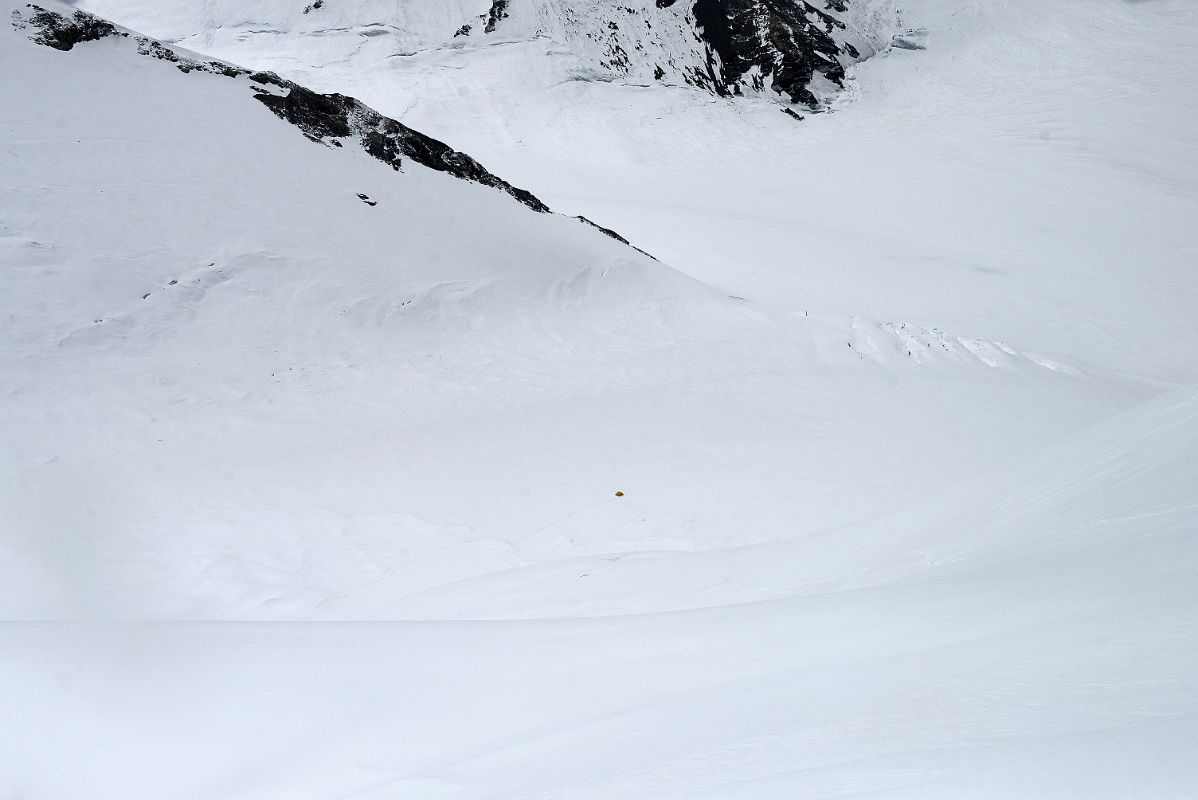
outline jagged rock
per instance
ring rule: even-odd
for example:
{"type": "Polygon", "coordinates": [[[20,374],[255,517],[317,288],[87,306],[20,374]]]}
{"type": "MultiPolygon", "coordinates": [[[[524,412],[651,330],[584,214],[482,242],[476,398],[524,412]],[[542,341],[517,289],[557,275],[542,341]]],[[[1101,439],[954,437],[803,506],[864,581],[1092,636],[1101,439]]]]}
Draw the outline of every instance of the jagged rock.
{"type": "Polygon", "coordinates": [[[492,4],[489,10],[483,17],[485,22],[484,33],[491,33],[495,30],[500,20],[508,17],[508,8],[509,0],[492,0],[492,4]]]}
{"type": "Polygon", "coordinates": [[[69,19],[57,13],[49,11],[37,5],[30,4],[26,6],[33,12],[29,17],[22,17],[18,12],[14,12],[14,25],[21,27],[34,27],[38,32],[30,37],[33,41],[58,50],[69,51],[76,45],[83,42],[93,41],[115,35],[127,36],[112,24],[79,10],[69,19]]]}
{"type": "MultiPolygon", "coordinates": [[[[769,79],[771,88],[792,101],[814,107],[819,101],[809,88],[812,78],[819,75],[837,85],[842,85],[845,75],[841,57],[857,58],[860,52],[850,43],[839,44],[832,34],[847,27],[840,19],[804,0],[696,0],[693,11],[697,28],[709,48],[708,73],[715,91],[721,94],[737,93],[747,76],[752,82],[769,79]]],[[[827,9],[844,12],[847,0],[828,0],[827,9]]]]}
{"type": "Polygon", "coordinates": [[[691,85],[723,96],[759,94],[818,109],[845,79],[847,66],[878,51],[887,44],[890,34],[868,29],[868,9],[854,15],[849,3],[862,0],[659,0],[632,4],[622,0],[534,0],[516,5],[506,0],[492,0],[491,9],[480,17],[488,34],[502,27],[509,37],[549,35],[584,61],[577,73],[582,80],[603,80],[602,74],[635,82],[651,80],[691,85]]]}
{"type": "Polygon", "coordinates": [[[399,170],[403,155],[426,167],[451,174],[459,178],[500,189],[534,210],[543,213],[551,210],[530,192],[514,187],[491,173],[471,157],[455,150],[448,145],[380,114],[354,98],[338,94],[319,94],[299,85],[270,74],[256,73],[252,78],[287,91],[286,95],[260,91],[255,97],[280,117],[295,125],[309,138],[315,141],[356,136],[369,154],[399,170]]]}
{"type": "Polygon", "coordinates": [[[657,259],[649,253],[634,245],[628,240],[613,230],[602,226],[596,223],[584,216],[577,216],[574,218],[585,224],[598,230],[607,236],[628,246],[656,261],[657,259]]]}

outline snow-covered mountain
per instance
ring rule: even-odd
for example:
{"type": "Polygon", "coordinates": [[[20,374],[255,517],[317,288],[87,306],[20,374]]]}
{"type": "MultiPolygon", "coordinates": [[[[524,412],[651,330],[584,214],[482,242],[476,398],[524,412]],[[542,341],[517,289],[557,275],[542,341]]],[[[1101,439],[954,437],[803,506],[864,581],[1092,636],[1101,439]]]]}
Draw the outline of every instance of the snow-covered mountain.
{"type": "MultiPolygon", "coordinates": [[[[573,219],[544,213],[540,204],[462,155],[341,95],[321,96],[287,81],[187,53],[53,6],[44,14],[21,8],[6,34],[12,61],[37,68],[5,85],[7,107],[22,110],[9,141],[5,244],[9,262],[8,365],[13,504],[22,526],[65,538],[52,554],[83,553],[110,585],[103,594],[121,614],[216,617],[358,616],[376,595],[353,591],[361,576],[337,554],[314,560],[300,554],[328,548],[326,513],[354,529],[387,530],[388,591],[402,594],[517,565],[610,552],[612,524],[629,551],[709,548],[761,542],[870,517],[1030,447],[1049,430],[1076,427],[1144,396],[1144,389],[1004,344],[905,323],[778,316],[708,287],[573,219]],[[86,465],[102,481],[174,502],[88,509],[81,519],[42,518],[42,500],[86,465]],[[594,489],[629,471],[676,498],[648,518],[594,498],[594,489]],[[344,437],[346,458],[379,460],[357,489],[330,506],[323,489],[360,470],[330,457],[328,439],[344,437]],[[995,414],[1031,392],[1039,414],[1014,433],[974,425],[979,408],[995,414]],[[885,401],[889,430],[877,430],[873,402],[845,402],[846,393],[869,397],[898,368],[912,380],[885,401]],[[700,450],[735,458],[739,502],[721,501],[722,476],[691,453],[700,450]],[[245,497],[256,497],[262,563],[245,555],[245,497]],[[779,412],[800,404],[813,427],[763,430],[759,418],[779,412]],[[403,551],[430,558],[447,536],[456,542],[439,569],[401,569],[403,551]],[[917,443],[928,461],[918,473],[891,469],[898,452],[917,443]],[[459,466],[486,452],[488,492],[473,490],[480,478],[459,466]],[[424,487],[398,503],[374,484],[424,487]],[[44,140],[20,131],[77,130],[76,137],[44,140]],[[266,417],[291,422],[246,430],[238,421],[266,417]],[[632,438],[608,438],[605,429],[632,425],[632,438]],[[293,576],[284,565],[295,557],[311,565],[293,576]],[[405,442],[403,458],[389,457],[387,441],[405,442]],[[268,466],[282,446],[293,466],[268,466]],[[839,430],[874,430],[864,442],[839,430]],[[957,388],[938,397],[933,388],[948,380],[957,388]],[[532,485],[548,487],[544,500],[532,501],[532,485]],[[576,443],[547,458],[563,437],[576,443]],[[45,394],[72,385],[50,405],[45,394]],[[761,439],[767,452],[738,444],[761,439]],[[69,51],[45,45],[79,40],[69,51]],[[498,417],[508,434],[493,440],[498,417]]],[[[14,578],[8,587],[11,613],[73,613],[106,605],[94,596],[79,604],[70,584],[14,578]]]]}
{"type": "MultiPolygon", "coordinates": [[[[250,446],[240,435],[226,440],[206,410],[242,408],[224,422],[266,414],[279,401],[283,416],[345,414],[371,396],[392,414],[452,418],[469,396],[488,396],[486,372],[508,381],[492,346],[525,363],[550,362],[591,338],[592,329],[617,331],[612,352],[594,356],[596,366],[637,340],[645,350],[694,328],[693,318],[707,306],[729,321],[745,315],[736,303],[579,221],[555,215],[465,157],[342,96],[319,96],[280,79],[165,49],[153,41],[47,3],[47,10],[19,8],[4,32],[6,72],[4,103],[14,111],[6,142],[4,227],[5,299],[6,457],[13,459],[6,509],[26,535],[9,544],[38,548],[61,537],[90,553],[89,562],[127,569],[131,543],[144,534],[143,555],[160,550],[165,519],[141,518],[146,506],[63,508],[66,518],[40,516],[44,495],[87,462],[101,476],[154,468],[141,456],[117,457],[110,447],[143,449],[150,442],[124,428],[122,408],[156,426],[186,419],[178,445],[250,446]],[[92,453],[79,462],[52,453],[81,446],[92,453]],[[291,405],[295,390],[318,403],[291,405]],[[59,397],[51,406],[38,399],[44,390],[59,397]]],[[[74,604],[72,584],[32,578],[5,594],[10,614],[74,604]]],[[[517,397],[569,391],[523,372],[511,387],[517,397]]],[[[177,496],[168,516],[207,515],[208,501],[181,499],[175,488],[151,494],[177,496]]],[[[200,464],[179,451],[168,484],[200,464]]],[[[154,478],[124,474],[117,482],[131,488],[154,478]]],[[[506,406],[512,398],[497,393],[483,404],[506,406]]],[[[180,613],[207,615],[196,605],[180,613]]]]}
{"type": "Polygon", "coordinates": [[[38,6],[0,0],[0,615],[0,796],[171,798],[736,798],[1189,797],[1198,783],[1190,745],[1198,737],[1197,362],[1192,323],[1197,214],[1198,12],[1186,0],[909,0],[900,26],[891,3],[479,0],[44,0],[38,6]]]}
{"type": "MultiPolygon", "coordinates": [[[[1052,4],[1004,0],[999,5],[925,0],[904,4],[901,22],[887,0],[859,0],[846,6],[851,29],[869,31],[879,55],[847,68],[844,88],[831,91],[827,107],[852,113],[808,114],[801,124],[779,110],[776,94],[722,99],[692,87],[576,78],[596,70],[593,57],[579,57],[578,31],[604,26],[600,4],[549,4],[549,20],[574,7],[585,23],[538,31],[525,3],[509,3],[509,33],[452,37],[457,26],[486,12],[490,2],[439,3],[378,1],[323,6],[324,19],[286,0],[187,2],[180,0],[81,0],[81,5],[192,49],[281,75],[322,92],[344,92],[467,153],[561,212],[592,218],[691,276],[770,309],[844,321],[854,317],[1001,341],[1052,360],[1171,380],[1179,363],[1198,370],[1183,302],[1161,305],[1161,296],[1198,299],[1177,258],[1176,235],[1198,211],[1187,188],[1197,178],[1198,148],[1188,130],[1196,68],[1180,54],[1192,31],[1184,6],[1172,0],[1135,5],[1104,0],[1102,21],[1076,26],[1083,0],[1052,4]],[[1177,104],[1146,103],[1134,113],[1110,113],[1146,90],[1145,74],[1172,75],[1177,104]],[[1082,336],[1070,313],[1081,291],[1092,322],[1082,336]],[[1167,45],[1143,50],[1158,30],[1167,45]]],[[[701,51],[685,25],[694,4],[625,3],[639,14],[667,14],[701,51]]]]}
{"type": "Polygon", "coordinates": [[[106,1],[92,6],[118,19],[128,19],[157,36],[200,43],[207,53],[235,46],[323,61],[368,56],[379,59],[408,59],[430,51],[504,47],[539,49],[550,56],[541,67],[552,80],[621,82],[630,84],[689,86],[716,93],[764,95],[817,108],[843,86],[846,66],[871,56],[889,43],[897,23],[893,0],[838,0],[817,4],[801,0],[707,0],[626,2],[622,0],[450,0],[436,3],[383,0],[332,0],[304,5],[286,0],[246,3],[229,0],[201,3],[146,3],[135,0],[106,1]],[[298,37],[306,39],[303,47],[292,47],[298,37]]]}

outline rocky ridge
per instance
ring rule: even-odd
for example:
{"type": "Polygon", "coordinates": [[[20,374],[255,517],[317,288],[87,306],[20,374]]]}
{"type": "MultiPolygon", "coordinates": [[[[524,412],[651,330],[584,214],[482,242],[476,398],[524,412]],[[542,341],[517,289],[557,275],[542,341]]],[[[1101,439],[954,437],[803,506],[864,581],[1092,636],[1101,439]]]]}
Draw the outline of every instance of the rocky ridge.
{"type": "Polygon", "coordinates": [[[333,147],[343,147],[343,140],[354,140],[370,155],[400,171],[404,156],[426,167],[452,175],[460,179],[499,189],[538,213],[550,213],[550,209],[530,192],[513,186],[490,172],[470,156],[378,112],[354,98],[339,94],[320,94],[270,72],[253,71],[214,60],[203,60],[182,55],[158,41],[121,28],[79,9],[69,17],[30,3],[26,13],[14,12],[12,23],[16,29],[30,31],[31,41],[66,52],[82,43],[113,37],[132,39],[139,54],[173,63],[183,73],[204,72],[232,78],[245,78],[259,101],[280,118],[294,125],[309,139],[333,147]]]}

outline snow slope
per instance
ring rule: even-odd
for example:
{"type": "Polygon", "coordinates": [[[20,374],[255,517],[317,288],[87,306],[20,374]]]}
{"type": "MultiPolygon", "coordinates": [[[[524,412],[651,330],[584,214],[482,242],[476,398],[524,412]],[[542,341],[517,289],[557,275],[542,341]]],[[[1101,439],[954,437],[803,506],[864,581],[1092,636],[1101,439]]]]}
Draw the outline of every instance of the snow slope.
{"type": "MultiPolygon", "coordinates": [[[[543,87],[546,40],[431,48],[389,69],[360,30],[243,35],[276,6],[87,1],[160,36],[198,23],[229,58],[351,95],[449,142],[557,208],[611,225],[661,262],[561,215],[538,214],[503,193],[407,162],[400,173],[354,147],[314,143],[255,99],[250,77],[181,70],[116,38],[54,51],[0,26],[0,609],[0,796],[419,798],[1184,797],[1195,794],[1198,424],[1191,325],[1192,98],[1194,13],[1181,3],[1105,4],[1074,34],[1081,4],[909,5],[929,48],[869,60],[833,112],[796,123],[771,102],[716,100],[693,90],[578,81],[543,87]],[[1176,98],[1146,92],[1136,115],[1110,113],[1149,63],[1172,76],[1176,98]],[[1088,54],[1091,42],[1140,61],[1088,54]]],[[[397,6],[456,18],[457,3],[397,6]]]]}
{"type": "MultiPolygon", "coordinates": [[[[480,798],[685,796],[698,798],[877,797],[893,798],[1191,796],[1198,778],[1191,752],[1198,729],[1195,676],[1195,458],[1198,445],[1198,394],[1189,389],[1161,398],[1072,439],[1013,473],[994,476],[903,520],[893,533],[830,558],[828,548],[795,546],[724,560],[712,606],[687,612],[501,622],[206,625],[5,626],[0,668],[17,691],[0,696],[5,719],[20,721],[21,735],[10,735],[0,761],[16,796],[480,798]],[[763,578],[787,581],[770,601],[740,602],[763,578]],[[805,586],[779,565],[779,556],[801,569],[814,560],[805,586]]],[[[662,593],[696,579],[691,565],[666,558],[605,580],[605,589],[656,608],[662,593]]]]}
{"type": "MultiPolygon", "coordinates": [[[[133,40],[110,37],[60,54],[9,30],[4,59],[34,74],[6,82],[4,103],[24,115],[11,121],[5,141],[6,369],[9,513],[17,517],[15,544],[42,547],[38,529],[70,560],[93,561],[110,544],[115,562],[156,549],[133,534],[140,525],[165,540],[176,523],[197,536],[225,513],[218,495],[237,508],[255,491],[220,450],[248,451],[260,421],[270,442],[253,471],[278,469],[276,447],[320,419],[310,455],[325,461],[340,418],[349,437],[377,439],[373,410],[394,422],[448,423],[462,415],[572,393],[574,386],[542,376],[554,362],[598,337],[608,345],[585,364],[596,371],[631,348],[646,350],[697,336],[695,319],[733,326],[744,314],[735,303],[575,221],[535,213],[491,188],[469,185],[409,162],[401,174],[350,147],[332,148],[313,143],[254,99],[250,78],[181,71],[170,62],[140,55],[133,40]],[[63,485],[85,492],[57,516],[43,513],[63,485]],[[211,462],[194,454],[208,445],[216,448],[211,462]],[[213,495],[199,484],[214,479],[220,490],[213,495]],[[63,86],[73,87],[69,104],[60,101],[63,86]]],[[[211,570],[241,569],[215,555],[211,570]]],[[[39,595],[59,588],[39,580],[39,595]]]]}
{"type": "MultiPolygon", "coordinates": [[[[693,92],[566,79],[555,54],[575,52],[565,38],[534,39],[510,46],[432,46],[398,59],[382,38],[365,43],[357,31],[294,29],[274,6],[261,12],[276,33],[259,35],[237,14],[180,20],[165,10],[195,4],[136,0],[85,0],[84,6],[139,24],[200,50],[275,70],[325,90],[349,90],[383,111],[451,141],[558,208],[599,218],[667,262],[727,292],[782,311],[807,311],[839,322],[852,315],[938,328],[1124,374],[1145,375],[1166,383],[1198,372],[1189,310],[1198,300],[1190,271],[1196,253],[1191,221],[1198,217],[1198,147],[1190,131],[1198,112],[1198,12],[1186,0],[1091,0],[970,2],[919,0],[902,4],[902,22],[923,50],[889,49],[852,69],[847,90],[830,102],[847,113],[812,115],[798,125],[771,102],[717,100],[693,92]]],[[[886,7],[872,2],[849,4],[861,13],[886,7]]],[[[363,12],[357,23],[379,21],[378,13],[363,12]]],[[[441,4],[410,3],[403,8],[434,8],[441,4]]]]}
{"type": "Polygon", "coordinates": [[[945,332],[857,320],[848,326],[770,315],[699,284],[575,222],[533,213],[492,189],[464,184],[412,164],[399,174],[354,149],[321,147],[269,113],[253,96],[250,77],[179,71],[172,63],[138,55],[133,40],[103,40],[63,53],[34,45],[12,30],[5,58],[25,65],[23,78],[5,82],[5,107],[25,110],[6,138],[6,384],[11,578],[4,592],[9,615],[237,618],[355,618],[374,606],[479,574],[597,553],[709,549],[788,538],[871,517],[944,490],[961,478],[1015,457],[1057,431],[1073,429],[1148,395],[1146,389],[945,332]],[[47,515],[52,499],[68,489],[77,499],[47,515]],[[62,86],[73,86],[70,104],[57,101],[62,86]]]}

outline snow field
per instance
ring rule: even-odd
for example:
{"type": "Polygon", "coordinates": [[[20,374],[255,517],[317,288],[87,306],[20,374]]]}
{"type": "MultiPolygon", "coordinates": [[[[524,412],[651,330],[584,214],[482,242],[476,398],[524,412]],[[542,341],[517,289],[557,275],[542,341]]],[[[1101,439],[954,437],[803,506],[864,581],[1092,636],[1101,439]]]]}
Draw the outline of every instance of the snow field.
{"type": "Polygon", "coordinates": [[[513,27],[494,48],[424,34],[482,3],[327,4],[332,26],[292,4],[86,2],[80,5],[193,48],[355,96],[462,149],[559,210],[608,224],[662,260],[656,262],[564,216],[537,215],[501,193],[408,164],[400,175],[356,151],[314,145],[255,101],[247,80],[179,71],[111,39],[56,53],[0,27],[0,614],[0,794],[21,797],[425,798],[1186,797],[1194,793],[1198,428],[1191,315],[1194,199],[1195,14],[1185,3],[910,3],[902,13],[929,49],[887,53],[862,65],[837,112],[795,123],[765,101],[718,102],[686,90],[564,80],[569,41],[513,27]],[[361,35],[401,8],[413,55],[384,59],[397,34],[361,35]]]}

